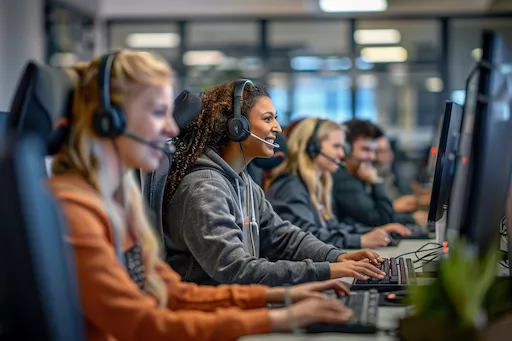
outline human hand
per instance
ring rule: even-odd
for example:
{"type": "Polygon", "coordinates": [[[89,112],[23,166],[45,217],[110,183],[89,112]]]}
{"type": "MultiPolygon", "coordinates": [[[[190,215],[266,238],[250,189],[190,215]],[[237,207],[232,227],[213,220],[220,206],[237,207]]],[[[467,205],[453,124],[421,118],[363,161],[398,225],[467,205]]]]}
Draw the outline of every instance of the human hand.
{"type": "Polygon", "coordinates": [[[346,261],[335,263],[330,264],[331,275],[330,278],[352,277],[357,279],[366,280],[370,277],[380,279],[384,278],[385,273],[376,268],[375,265],[371,264],[368,260],[358,261],[350,260],[346,260],[346,261]]]}
{"type": "Polygon", "coordinates": [[[383,258],[378,255],[375,251],[367,249],[363,249],[365,250],[361,250],[352,252],[345,253],[341,255],[337,258],[337,262],[342,262],[350,260],[357,261],[369,261],[374,264],[378,264],[384,262],[383,258]]]}
{"type": "Polygon", "coordinates": [[[349,289],[338,279],[331,280],[296,285],[288,288],[278,287],[269,288],[267,292],[267,303],[280,303],[284,302],[286,290],[288,290],[292,301],[294,303],[311,298],[321,298],[328,299],[328,296],[323,293],[323,291],[332,290],[339,296],[343,294],[349,295],[349,289]]]}
{"type": "Polygon", "coordinates": [[[412,212],[418,209],[418,202],[417,198],[413,195],[406,195],[398,198],[393,202],[393,207],[394,211],[399,212],[412,212]]]}
{"type": "Polygon", "coordinates": [[[401,224],[397,223],[390,223],[377,228],[375,229],[379,229],[384,231],[389,234],[390,233],[396,233],[404,236],[408,236],[412,234],[411,230],[405,226],[401,224]]]}
{"type": "Polygon", "coordinates": [[[270,310],[270,318],[273,332],[287,332],[292,331],[293,327],[299,328],[307,326],[311,324],[320,322],[329,323],[346,323],[352,316],[352,311],[337,300],[317,298],[309,298],[286,308],[270,310]]]}
{"type": "Polygon", "coordinates": [[[431,198],[431,192],[429,191],[421,194],[417,194],[417,200],[419,205],[422,206],[427,206],[430,204],[431,198]]]}
{"type": "Polygon", "coordinates": [[[428,213],[424,211],[416,211],[413,215],[413,217],[417,225],[426,226],[428,223],[428,213]]]}
{"type": "Polygon", "coordinates": [[[372,231],[361,236],[361,246],[365,248],[385,247],[389,244],[391,240],[388,233],[385,230],[378,228],[372,231]]]}
{"type": "Polygon", "coordinates": [[[361,162],[357,170],[356,174],[359,179],[369,184],[375,184],[377,183],[379,178],[378,174],[377,169],[373,167],[370,163],[365,162],[361,162]]]}

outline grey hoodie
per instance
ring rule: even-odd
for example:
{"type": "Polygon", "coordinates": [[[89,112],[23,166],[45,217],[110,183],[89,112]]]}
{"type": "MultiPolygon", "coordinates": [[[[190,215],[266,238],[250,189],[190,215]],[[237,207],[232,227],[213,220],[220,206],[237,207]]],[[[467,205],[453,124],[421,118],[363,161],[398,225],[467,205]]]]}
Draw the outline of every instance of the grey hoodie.
{"type": "Polygon", "coordinates": [[[226,284],[237,283],[242,284],[257,283],[276,286],[328,279],[330,275],[329,262],[335,262],[343,252],[331,245],[325,244],[309,233],[303,232],[297,227],[279,217],[265,198],[262,190],[246,173],[238,174],[212,149],[208,149],[197,161],[193,171],[185,176],[166,209],[170,210],[169,219],[164,223],[168,236],[167,240],[168,262],[185,280],[201,284],[226,284]]]}

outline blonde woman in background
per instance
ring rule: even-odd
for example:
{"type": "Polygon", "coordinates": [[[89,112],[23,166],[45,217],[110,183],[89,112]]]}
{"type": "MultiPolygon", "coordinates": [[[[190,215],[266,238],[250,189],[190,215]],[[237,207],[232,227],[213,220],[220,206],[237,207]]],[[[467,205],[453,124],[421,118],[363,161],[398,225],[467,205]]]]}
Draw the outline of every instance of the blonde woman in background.
{"type": "Polygon", "coordinates": [[[395,232],[400,234],[409,235],[410,231],[405,227],[399,224],[389,224],[375,229],[368,227],[354,227],[339,222],[333,214],[332,209],[332,173],[336,172],[344,156],[345,133],[342,126],[333,121],[314,118],[309,118],[299,123],[293,130],[288,138],[288,157],[274,171],[270,186],[266,195],[277,213],[284,219],[289,221],[303,230],[311,233],[321,240],[341,248],[371,248],[385,246],[391,241],[387,233],[395,232]]]}

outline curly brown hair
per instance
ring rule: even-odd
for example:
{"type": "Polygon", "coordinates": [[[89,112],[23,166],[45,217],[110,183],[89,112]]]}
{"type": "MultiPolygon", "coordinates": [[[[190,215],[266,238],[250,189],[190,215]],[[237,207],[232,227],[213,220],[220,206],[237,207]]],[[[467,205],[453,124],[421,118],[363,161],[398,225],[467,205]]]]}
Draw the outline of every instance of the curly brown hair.
{"type": "MultiPolygon", "coordinates": [[[[226,128],[228,119],[233,116],[233,106],[235,82],[228,82],[204,91],[202,95],[202,109],[200,114],[191,122],[185,127],[183,133],[172,140],[176,149],[173,160],[171,170],[167,178],[164,197],[164,204],[167,205],[170,201],[182,179],[191,171],[198,157],[204,153],[206,147],[212,148],[220,154],[226,146],[229,140],[226,128]]],[[[243,116],[247,117],[248,113],[255,105],[260,97],[270,97],[267,88],[263,85],[259,84],[252,86],[249,84],[244,88],[241,112],[243,116]]]]}

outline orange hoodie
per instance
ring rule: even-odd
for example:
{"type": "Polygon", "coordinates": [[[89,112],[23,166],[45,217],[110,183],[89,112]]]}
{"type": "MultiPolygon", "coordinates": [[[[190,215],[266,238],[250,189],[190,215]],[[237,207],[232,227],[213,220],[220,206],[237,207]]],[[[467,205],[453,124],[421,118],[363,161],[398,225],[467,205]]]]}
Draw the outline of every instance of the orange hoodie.
{"type": "MultiPolygon", "coordinates": [[[[67,240],[74,248],[81,302],[86,322],[87,341],[184,340],[210,341],[219,340],[235,340],[242,336],[251,334],[268,333],[271,328],[268,310],[264,308],[266,304],[266,287],[261,285],[208,287],[182,282],[180,276],[161,260],[156,269],[167,284],[169,302],[167,308],[159,307],[155,298],[140,289],[116,257],[109,219],[96,191],[81,179],[70,175],[59,175],[49,180],[50,188],[60,202],[68,223],[69,233],[67,240]]],[[[128,236],[123,246],[125,251],[133,246],[133,241],[128,236]]]]}

